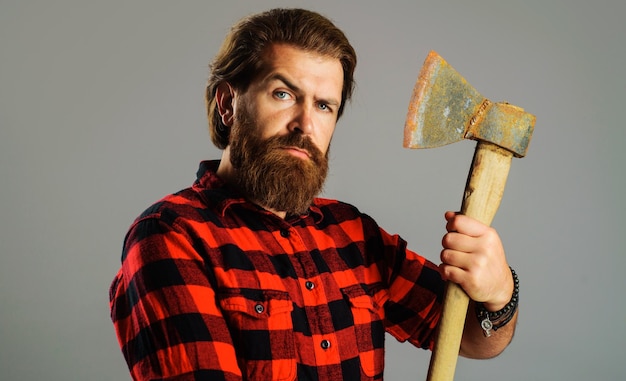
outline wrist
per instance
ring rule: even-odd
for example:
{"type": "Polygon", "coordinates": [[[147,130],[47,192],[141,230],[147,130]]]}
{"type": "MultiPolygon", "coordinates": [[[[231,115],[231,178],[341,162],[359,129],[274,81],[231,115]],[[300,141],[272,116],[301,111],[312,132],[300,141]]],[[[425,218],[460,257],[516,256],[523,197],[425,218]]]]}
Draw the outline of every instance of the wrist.
{"type": "Polygon", "coordinates": [[[488,312],[496,312],[506,307],[510,300],[511,299],[507,299],[505,302],[491,303],[486,302],[480,303],[488,312]]]}
{"type": "Polygon", "coordinates": [[[500,284],[499,288],[499,292],[493,296],[490,300],[482,302],[482,306],[490,312],[496,312],[506,307],[511,300],[515,293],[516,284],[516,280],[514,278],[514,269],[513,271],[510,266],[508,267],[509,271],[505,275],[505,280],[500,284]]]}
{"type": "Polygon", "coordinates": [[[494,331],[504,326],[511,321],[517,309],[519,300],[519,280],[514,270],[510,268],[511,273],[513,280],[513,290],[512,295],[508,303],[496,310],[491,310],[491,308],[498,307],[498,305],[483,303],[475,303],[475,309],[476,315],[486,337],[490,337],[492,329],[494,331]]]}

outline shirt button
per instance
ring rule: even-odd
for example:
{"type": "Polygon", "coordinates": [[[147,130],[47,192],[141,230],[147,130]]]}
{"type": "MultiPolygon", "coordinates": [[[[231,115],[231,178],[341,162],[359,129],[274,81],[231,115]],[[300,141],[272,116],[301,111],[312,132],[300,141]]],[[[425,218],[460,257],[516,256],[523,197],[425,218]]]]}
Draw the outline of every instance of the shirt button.
{"type": "Polygon", "coordinates": [[[315,284],[311,281],[306,281],[305,283],[305,287],[309,290],[313,290],[315,288],[315,284]]]}
{"type": "Polygon", "coordinates": [[[287,238],[291,235],[290,234],[289,230],[283,229],[280,231],[280,235],[285,238],[287,238]]]}
{"type": "Polygon", "coordinates": [[[322,340],[320,345],[322,349],[327,350],[331,345],[330,341],[326,340],[322,340]]]}
{"type": "Polygon", "coordinates": [[[257,304],[256,306],[255,304],[255,308],[254,306],[256,312],[260,314],[264,312],[264,306],[261,304],[257,304]]]}

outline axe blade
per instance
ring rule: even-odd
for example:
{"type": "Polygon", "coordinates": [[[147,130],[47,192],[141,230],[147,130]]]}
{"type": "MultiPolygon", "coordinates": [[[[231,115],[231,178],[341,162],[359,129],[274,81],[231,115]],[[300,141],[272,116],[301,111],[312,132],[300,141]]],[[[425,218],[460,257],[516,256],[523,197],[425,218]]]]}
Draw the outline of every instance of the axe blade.
{"type": "Polygon", "coordinates": [[[413,91],[405,124],[404,135],[404,148],[428,148],[437,147],[449,144],[465,139],[468,122],[485,99],[453,68],[440,56],[432,50],[427,57],[422,67],[413,91]]]}

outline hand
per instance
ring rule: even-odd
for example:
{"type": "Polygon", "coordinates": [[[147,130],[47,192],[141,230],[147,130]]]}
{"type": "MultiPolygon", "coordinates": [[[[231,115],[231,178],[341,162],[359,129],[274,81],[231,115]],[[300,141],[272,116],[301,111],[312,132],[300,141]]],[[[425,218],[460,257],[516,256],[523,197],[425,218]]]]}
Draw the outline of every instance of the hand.
{"type": "Polygon", "coordinates": [[[507,263],[503,246],[496,230],[470,217],[452,212],[446,212],[445,217],[447,221],[446,228],[447,232],[442,239],[443,249],[440,256],[443,263],[440,266],[445,279],[458,284],[462,287],[472,300],[484,303],[485,308],[491,311],[496,311],[504,307],[509,301],[513,292],[513,283],[512,276],[507,263]]]}

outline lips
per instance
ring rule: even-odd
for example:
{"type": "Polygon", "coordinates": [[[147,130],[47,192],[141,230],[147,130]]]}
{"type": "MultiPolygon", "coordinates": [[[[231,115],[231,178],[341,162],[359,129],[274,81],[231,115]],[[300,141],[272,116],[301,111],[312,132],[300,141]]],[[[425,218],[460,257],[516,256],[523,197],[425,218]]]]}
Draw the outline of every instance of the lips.
{"type": "Polygon", "coordinates": [[[310,159],[311,157],[310,153],[306,150],[305,149],[293,146],[283,146],[285,147],[280,147],[285,150],[292,155],[298,157],[310,159]]]}

